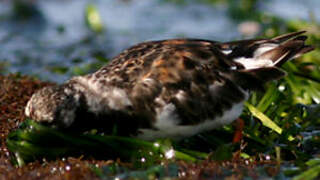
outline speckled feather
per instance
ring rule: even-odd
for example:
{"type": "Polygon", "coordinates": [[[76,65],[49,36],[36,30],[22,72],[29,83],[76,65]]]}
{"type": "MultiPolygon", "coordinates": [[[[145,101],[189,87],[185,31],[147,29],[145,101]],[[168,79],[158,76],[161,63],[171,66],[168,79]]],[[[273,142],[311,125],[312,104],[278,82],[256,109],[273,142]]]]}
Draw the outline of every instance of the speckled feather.
{"type": "Polygon", "coordinates": [[[137,136],[143,139],[152,139],[164,137],[169,137],[177,139],[215,128],[231,122],[241,114],[244,102],[248,97],[250,90],[262,89],[265,82],[280,78],[286,74],[277,67],[286,61],[312,50],[313,48],[304,44],[306,36],[298,36],[304,32],[296,32],[271,39],[251,40],[223,43],[213,41],[193,39],[176,39],[141,43],[126,50],[117,56],[108,64],[96,72],[88,75],[75,77],[60,86],[46,88],[33,95],[26,108],[26,115],[37,121],[71,129],[75,127],[89,128],[93,127],[107,131],[112,131],[115,124],[119,134],[137,136]]]}

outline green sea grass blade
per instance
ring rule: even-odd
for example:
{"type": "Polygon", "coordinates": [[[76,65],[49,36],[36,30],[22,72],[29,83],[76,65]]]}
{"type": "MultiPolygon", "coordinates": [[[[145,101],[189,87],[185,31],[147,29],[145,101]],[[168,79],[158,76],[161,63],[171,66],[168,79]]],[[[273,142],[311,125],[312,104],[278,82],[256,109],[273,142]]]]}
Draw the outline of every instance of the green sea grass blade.
{"type": "Polygon", "coordinates": [[[293,180],[313,180],[317,178],[319,176],[320,172],[320,165],[319,165],[312,167],[309,169],[294,177],[293,180]]]}
{"type": "Polygon", "coordinates": [[[34,122],[30,120],[27,120],[20,129],[10,133],[7,140],[8,147],[16,156],[16,160],[20,166],[25,162],[32,161],[41,158],[49,158],[53,159],[59,157],[69,155],[78,155],[82,153],[90,155],[95,155],[107,158],[118,157],[124,159],[128,159],[138,156],[141,150],[165,155],[169,150],[173,152],[174,156],[172,158],[189,161],[196,161],[197,159],[190,154],[176,150],[169,146],[159,143],[155,143],[129,137],[109,136],[104,135],[82,134],[73,134],[57,130],[34,122]]]}
{"type": "Polygon", "coordinates": [[[320,165],[320,158],[316,158],[312,159],[306,162],[306,165],[311,166],[313,166],[320,165]]]}
{"type": "Polygon", "coordinates": [[[271,84],[271,82],[269,87],[268,87],[267,91],[259,102],[257,106],[256,106],[261,112],[265,112],[272,102],[275,102],[276,100],[279,96],[279,90],[278,92],[277,87],[275,84],[271,84]]]}
{"type": "MultiPolygon", "coordinates": [[[[8,140],[7,143],[8,149],[14,152],[15,158],[16,156],[16,162],[18,163],[18,167],[24,165],[26,161],[27,162],[33,161],[39,158],[44,157],[51,159],[55,159],[56,158],[63,154],[67,154],[67,153],[72,150],[70,148],[60,147],[52,148],[44,147],[29,143],[30,142],[24,141],[14,141],[8,140]]],[[[74,148],[73,151],[75,150],[74,148]]]]}
{"type": "Polygon", "coordinates": [[[203,152],[193,151],[195,150],[186,149],[182,148],[184,149],[179,149],[181,153],[182,152],[183,152],[189,155],[193,155],[192,156],[197,158],[200,159],[206,159],[208,158],[208,154],[203,152]]]}
{"type": "Polygon", "coordinates": [[[265,126],[275,131],[279,134],[283,133],[282,132],[282,128],[281,128],[276,124],[268,117],[263,113],[256,108],[250,104],[246,102],[245,104],[254,117],[258,118],[262,123],[265,126]]]}

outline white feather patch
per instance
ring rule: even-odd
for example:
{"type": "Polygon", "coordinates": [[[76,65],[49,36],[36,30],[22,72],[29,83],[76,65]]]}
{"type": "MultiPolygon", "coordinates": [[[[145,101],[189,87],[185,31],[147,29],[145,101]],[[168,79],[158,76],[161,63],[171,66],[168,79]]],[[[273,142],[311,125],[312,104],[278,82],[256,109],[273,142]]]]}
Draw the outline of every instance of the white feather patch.
{"type": "Polygon", "coordinates": [[[175,96],[180,102],[184,102],[186,99],[186,94],[183,90],[179,90],[177,94],[175,96]]]}
{"type": "Polygon", "coordinates": [[[257,57],[268,51],[278,47],[280,45],[276,44],[264,44],[264,45],[260,47],[255,51],[253,56],[256,57],[257,57]]]}
{"type": "Polygon", "coordinates": [[[270,67],[274,65],[274,64],[271,60],[267,59],[250,58],[240,57],[241,58],[236,58],[234,61],[242,64],[245,68],[246,69],[254,69],[264,67],[270,67]]]}
{"type": "Polygon", "coordinates": [[[106,99],[108,103],[109,108],[115,110],[119,110],[123,109],[128,106],[131,106],[132,104],[128,97],[126,92],[123,90],[119,88],[114,88],[116,87],[110,89],[110,90],[103,93],[102,97],[106,99]]]}
{"type": "Polygon", "coordinates": [[[179,122],[178,116],[175,110],[175,106],[171,103],[167,105],[163,110],[157,117],[157,122],[154,126],[159,130],[143,129],[138,130],[141,132],[137,137],[141,139],[148,140],[152,140],[160,138],[171,138],[177,140],[185,137],[189,137],[204,131],[206,131],[214,129],[230,123],[240,116],[242,112],[243,108],[243,102],[233,105],[232,108],[224,112],[222,116],[217,117],[214,119],[210,119],[203,122],[197,125],[177,125],[177,122],[179,122]]]}
{"type": "Polygon", "coordinates": [[[30,117],[31,111],[30,113],[31,109],[31,99],[33,96],[29,99],[29,100],[26,106],[25,111],[25,115],[28,117],[30,117]]]}
{"type": "Polygon", "coordinates": [[[227,55],[233,52],[231,51],[233,50],[226,49],[228,50],[224,50],[220,51],[224,54],[227,55]]]}
{"type": "Polygon", "coordinates": [[[94,81],[90,79],[83,77],[77,77],[72,79],[76,81],[81,85],[74,88],[81,92],[86,92],[83,94],[85,94],[88,106],[90,111],[97,113],[105,112],[109,110],[118,110],[125,109],[125,107],[133,105],[129,98],[126,92],[122,89],[115,87],[105,86],[98,82],[100,81],[94,81]]]}
{"type": "Polygon", "coordinates": [[[161,113],[157,115],[156,120],[157,118],[156,122],[155,127],[159,129],[164,129],[172,127],[177,125],[179,122],[180,121],[177,114],[176,113],[176,108],[174,104],[172,103],[170,103],[165,106],[164,107],[161,113]]]}
{"type": "Polygon", "coordinates": [[[264,67],[270,67],[274,66],[275,63],[272,60],[259,57],[260,56],[264,53],[278,47],[280,45],[276,44],[264,44],[264,45],[255,50],[255,51],[252,58],[241,57],[234,59],[234,61],[242,64],[245,68],[246,69],[254,69],[264,67]]]}

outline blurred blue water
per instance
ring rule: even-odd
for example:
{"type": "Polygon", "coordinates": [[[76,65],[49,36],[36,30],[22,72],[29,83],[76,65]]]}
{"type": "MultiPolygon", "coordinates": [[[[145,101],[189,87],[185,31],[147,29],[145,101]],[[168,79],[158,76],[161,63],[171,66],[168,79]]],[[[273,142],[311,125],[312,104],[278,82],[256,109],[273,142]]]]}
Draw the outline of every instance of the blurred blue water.
{"type": "MultiPolygon", "coordinates": [[[[225,5],[210,6],[206,4],[196,3],[188,3],[185,5],[175,5],[171,3],[166,3],[160,0],[98,0],[94,1],[86,0],[38,0],[37,4],[43,15],[28,21],[14,21],[6,18],[10,12],[11,9],[9,1],[0,1],[0,63],[6,61],[10,63],[9,72],[21,72],[25,74],[31,74],[40,76],[43,80],[49,80],[59,82],[66,80],[70,74],[56,74],[49,71],[50,67],[55,66],[74,66],[71,60],[79,57],[85,60],[83,64],[87,63],[92,61],[91,54],[97,51],[104,51],[108,57],[112,57],[129,46],[142,41],[180,37],[186,37],[210,39],[225,41],[234,39],[238,39],[242,36],[238,31],[238,26],[227,15],[226,9],[225,5]],[[91,37],[92,35],[85,25],[84,16],[85,7],[88,2],[96,4],[99,9],[103,22],[106,27],[106,31],[103,35],[91,37]]],[[[295,18],[308,19],[310,12],[313,12],[317,20],[320,21],[320,15],[316,8],[320,6],[320,0],[273,0],[261,3],[260,9],[266,13],[275,14],[286,19],[295,18]]]]}
{"type": "Polygon", "coordinates": [[[271,0],[271,1],[265,4],[264,3],[266,11],[283,18],[290,19],[300,19],[309,20],[311,14],[319,23],[320,21],[320,10],[319,12],[320,5],[320,1],[318,0],[271,0]]]}

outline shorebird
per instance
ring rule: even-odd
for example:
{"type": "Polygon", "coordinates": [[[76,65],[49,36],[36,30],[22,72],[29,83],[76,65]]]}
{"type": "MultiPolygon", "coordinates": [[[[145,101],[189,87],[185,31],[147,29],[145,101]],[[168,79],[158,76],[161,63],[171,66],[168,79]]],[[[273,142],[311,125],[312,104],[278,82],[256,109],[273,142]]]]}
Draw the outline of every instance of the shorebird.
{"type": "Polygon", "coordinates": [[[264,84],[269,81],[276,80],[284,76],[285,72],[279,68],[283,63],[313,50],[313,46],[305,45],[306,36],[302,35],[305,31],[286,34],[269,39],[255,39],[230,42],[220,42],[208,40],[192,39],[173,39],[140,43],[124,51],[112,59],[112,61],[94,73],[83,76],[77,76],[62,84],[43,88],[34,94],[26,105],[25,115],[38,122],[45,123],[58,128],[70,130],[77,128],[95,128],[110,132],[116,131],[119,135],[127,135],[149,140],[160,138],[180,139],[217,128],[230,123],[239,117],[242,112],[244,104],[252,91],[262,89],[264,84]]]}

